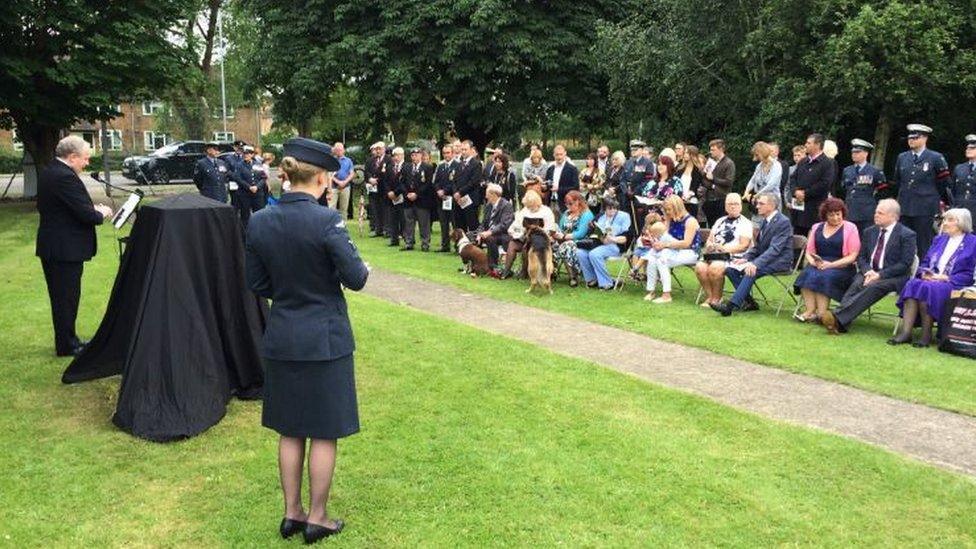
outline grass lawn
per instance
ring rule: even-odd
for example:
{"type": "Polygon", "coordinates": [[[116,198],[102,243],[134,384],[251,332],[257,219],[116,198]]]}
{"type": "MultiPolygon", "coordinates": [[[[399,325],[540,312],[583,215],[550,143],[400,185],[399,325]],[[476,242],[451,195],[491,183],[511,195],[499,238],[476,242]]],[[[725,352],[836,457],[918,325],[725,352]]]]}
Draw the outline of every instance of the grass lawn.
{"type": "MultiPolygon", "coordinates": [[[[652,336],[779,368],[835,381],[905,400],[976,415],[976,362],[938,352],[934,349],[922,350],[907,346],[893,348],[885,343],[893,327],[892,320],[856,320],[851,332],[843,336],[829,336],[821,326],[801,324],[791,319],[790,307],[777,317],[771,308],[763,306],[760,312],[738,314],[726,319],[694,303],[699,286],[693,272],[684,266],[674,271],[688,291],[674,293],[675,301],[667,305],[650,304],[641,299],[645,293],[643,286],[631,283],[621,292],[606,293],[582,288],[569,288],[565,275],[554,285],[555,295],[549,296],[524,294],[527,282],[514,280],[472,279],[457,272],[461,260],[454,254],[403,252],[387,246],[388,239],[355,237],[362,253],[372,265],[392,271],[449,285],[495,298],[566,314],[652,336]]],[[[782,292],[772,280],[760,280],[760,284],[771,298],[778,298],[782,292]]],[[[879,305],[878,310],[897,312],[893,296],[879,305]]],[[[439,234],[432,239],[439,246],[439,234]]]]}
{"type": "MultiPolygon", "coordinates": [[[[333,543],[347,546],[566,545],[917,545],[976,545],[976,484],[969,478],[937,470],[854,441],[758,418],[695,397],[656,387],[583,361],[570,359],[358,294],[349,300],[358,340],[357,369],[363,432],[342,442],[332,510],[351,524],[333,543]]],[[[273,546],[280,512],[275,453],[276,435],[259,426],[260,402],[234,402],[220,425],[191,440],[168,444],[147,443],[120,432],[110,424],[119,378],[65,386],[58,381],[68,360],[53,358],[47,299],[38,261],[32,257],[34,219],[23,206],[0,206],[0,274],[4,283],[0,338],[3,412],[0,421],[0,544],[12,546],[273,546]]],[[[86,269],[79,332],[91,335],[101,317],[117,264],[111,250],[112,231],[99,229],[102,252],[86,269]]]]}

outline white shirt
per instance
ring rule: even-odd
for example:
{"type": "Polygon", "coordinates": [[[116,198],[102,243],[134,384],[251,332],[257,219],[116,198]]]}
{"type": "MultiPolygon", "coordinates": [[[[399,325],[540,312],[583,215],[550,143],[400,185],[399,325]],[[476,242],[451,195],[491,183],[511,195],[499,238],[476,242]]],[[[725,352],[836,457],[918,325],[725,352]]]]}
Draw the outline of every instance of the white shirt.
{"type": "Polygon", "coordinates": [[[558,190],[562,171],[565,165],[566,161],[564,159],[563,163],[554,163],[553,166],[554,168],[553,173],[552,190],[554,191],[558,190]]]}
{"type": "MultiPolygon", "coordinates": [[[[881,248],[881,254],[878,263],[878,270],[884,269],[884,257],[888,243],[889,244],[893,230],[897,222],[887,226],[879,228],[884,230],[884,241],[881,248]]],[[[874,254],[877,253],[877,248],[878,244],[876,241],[876,244],[872,251],[871,257],[873,262],[874,254]]]]}
{"type": "Polygon", "coordinates": [[[950,237],[943,252],[938,261],[937,265],[938,273],[943,274],[947,274],[945,271],[947,264],[962,243],[965,234],[961,234],[961,235],[950,237]]]}
{"type": "Polygon", "coordinates": [[[601,172],[606,173],[607,169],[609,166],[609,159],[599,159],[599,157],[597,161],[598,163],[598,168],[601,172]]]}
{"type": "MultiPolygon", "coordinates": [[[[753,237],[753,223],[742,215],[740,215],[733,220],[726,216],[721,217],[714,225],[711,234],[716,236],[710,238],[714,241],[725,245],[734,243],[738,244],[741,238],[745,237],[750,242],[753,237]],[[731,228],[732,237],[730,241],[725,239],[729,232],[728,228],[731,228]]],[[[741,257],[745,252],[740,252],[732,255],[733,259],[741,257]]]]}

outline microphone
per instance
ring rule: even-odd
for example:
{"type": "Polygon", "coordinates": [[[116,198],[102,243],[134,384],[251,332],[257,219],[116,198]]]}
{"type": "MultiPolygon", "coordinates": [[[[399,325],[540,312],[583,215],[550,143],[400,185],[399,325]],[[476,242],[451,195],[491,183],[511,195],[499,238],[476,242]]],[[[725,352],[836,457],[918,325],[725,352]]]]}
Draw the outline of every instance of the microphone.
{"type": "Polygon", "coordinates": [[[100,173],[98,170],[90,172],[90,176],[96,181],[106,186],[126,193],[138,195],[139,197],[143,197],[144,193],[139,189],[133,190],[119,186],[109,183],[101,178],[100,173]]]}

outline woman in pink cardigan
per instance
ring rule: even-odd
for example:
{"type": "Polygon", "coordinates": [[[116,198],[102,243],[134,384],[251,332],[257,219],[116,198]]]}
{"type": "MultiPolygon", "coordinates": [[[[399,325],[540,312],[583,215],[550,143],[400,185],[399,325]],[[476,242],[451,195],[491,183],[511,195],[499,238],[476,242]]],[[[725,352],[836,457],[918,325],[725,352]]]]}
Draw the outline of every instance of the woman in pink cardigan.
{"type": "Polygon", "coordinates": [[[839,302],[850,285],[856,271],[855,263],[861,247],[859,231],[854,224],[845,220],[848,211],[843,201],[835,198],[829,198],[820,205],[819,214],[821,222],[813,226],[809,234],[806,252],[807,265],[794,284],[794,289],[803,295],[804,309],[803,314],[795,314],[794,318],[801,322],[817,322],[826,311],[831,299],[839,302]]]}

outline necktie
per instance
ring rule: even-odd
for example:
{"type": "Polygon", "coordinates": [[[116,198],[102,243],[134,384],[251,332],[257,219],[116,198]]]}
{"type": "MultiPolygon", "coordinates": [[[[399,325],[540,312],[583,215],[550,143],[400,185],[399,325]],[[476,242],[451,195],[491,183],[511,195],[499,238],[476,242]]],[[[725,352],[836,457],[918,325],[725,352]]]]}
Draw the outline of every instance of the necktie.
{"type": "Polygon", "coordinates": [[[919,156],[917,153],[913,153],[913,163],[917,163],[918,162],[919,156]]]}
{"type": "Polygon", "coordinates": [[[970,175],[972,175],[975,171],[976,173],[976,162],[972,162],[969,164],[970,170],[970,175]]]}
{"type": "Polygon", "coordinates": [[[760,228],[757,240],[761,239],[768,222],[765,218],[760,224],[760,228]]]}
{"type": "Polygon", "coordinates": [[[872,261],[872,270],[877,271],[879,270],[885,243],[885,238],[886,228],[881,228],[877,244],[873,254],[872,261]]]}

